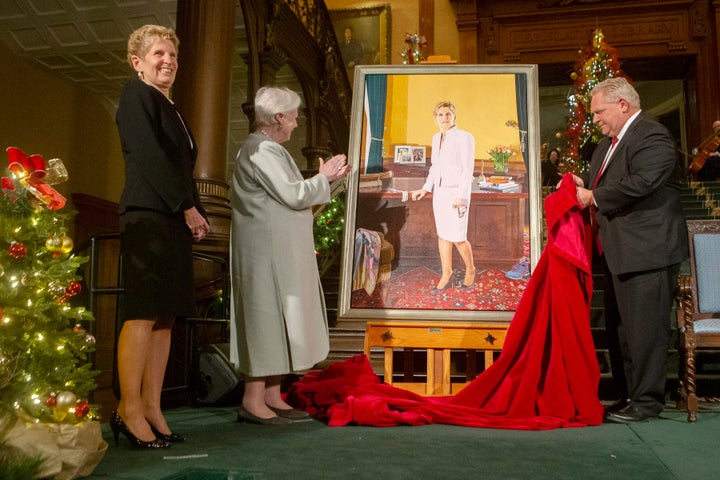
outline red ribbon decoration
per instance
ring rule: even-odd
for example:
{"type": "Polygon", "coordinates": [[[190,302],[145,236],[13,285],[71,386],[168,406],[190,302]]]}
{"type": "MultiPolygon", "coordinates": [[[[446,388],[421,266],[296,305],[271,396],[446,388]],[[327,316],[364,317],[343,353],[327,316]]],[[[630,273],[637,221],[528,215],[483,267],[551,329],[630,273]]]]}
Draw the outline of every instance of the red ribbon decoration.
{"type": "Polygon", "coordinates": [[[39,179],[45,177],[45,165],[42,156],[38,154],[27,156],[23,151],[16,147],[9,147],[6,149],[8,156],[8,162],[9,170],[16,173],[21,173],[25,172],[29,175],[39,179]]]}
{"type": "MultiPolygon", "coordinates": [[[[38,200],[45,204],[50,210],[59,210],[65,206],[66,199],[52,187],[41,180],[46,174],[44,161],[41,155],[35,154],[28,156],[21,150],[16,147],[9,147],[6,149],[8,156],[8,169],[20,177],[20,182],[26,189],[31,194],[38,200]]],[[[2,184],[3,188],[9,190],[14,190],[14,186],[11,180],[6,177],[2,177],[2,184]]]]}

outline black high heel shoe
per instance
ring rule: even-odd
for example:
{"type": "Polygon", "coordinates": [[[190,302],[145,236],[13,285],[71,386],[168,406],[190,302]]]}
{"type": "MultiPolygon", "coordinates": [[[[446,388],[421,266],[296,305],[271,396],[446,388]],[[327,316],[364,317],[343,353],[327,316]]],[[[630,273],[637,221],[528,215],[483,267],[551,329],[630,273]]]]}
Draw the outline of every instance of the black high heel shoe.
{"type": "Polygon", "coordinates": [[[446,290],[453,287],[453,280],[452,278],[446,282],[445,285],[440,288],[436,287],[438,286],[433,286],[431,289],[431,293],[434,294],[438,294],[445,291],[446,290]]]}
{"type": "Polygon", "coordinates": [[[123,433],[132,445],[137,448],[146,449],[166,448],[171,446],[171,443],[163,439],[156,439],[152,441],[144,441],[139,439],[129,431],[127,426],[117,412],[118,411],[113,411],[109,423],[113,433],[116,447],[118,446],[120,433],[123,433]]]}
{"type": "Polygon", "coordinates": [[[151,424],[150,425],[151,429],[157,438],[171,443],[178,443],[186,441],[186,437],[182,435],[174,433],[165,434],[161,433],[151,424]]]}
{"type": "MultiPolygon", "coordinates": [[[[431,289],[431,293],[436,294],[440,293],[448,289],[453,288],[454,288],[454,283],[455,279],[454,276],[454,272],[453,272],[443,286],[439,287],[434,285],[431,289]]],[[[442,275],[441,274],[440,280],[442,279],[442,275]]]]}

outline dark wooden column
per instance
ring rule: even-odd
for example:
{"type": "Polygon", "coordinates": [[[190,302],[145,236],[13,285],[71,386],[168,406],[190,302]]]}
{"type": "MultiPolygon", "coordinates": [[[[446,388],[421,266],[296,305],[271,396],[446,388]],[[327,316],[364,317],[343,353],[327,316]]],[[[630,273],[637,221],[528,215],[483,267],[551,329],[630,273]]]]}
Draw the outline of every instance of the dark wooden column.
{"type": "Polygon", "coordinates": [[[177,0],[177,34],[180,39],[179,56],[179,69],[173,92],[173,97],[179,109],[189,122],[198,144],[199,156],[196,168],[196,176],[201,179],[225,180],[226,143],[231,76],[231,60],[234,31],[234,0],[215,0],[211,2],[200,0],[177,0]]]}
{"type": "Polygon", "coordinates": [[[425,37],[428,44],[424,52],[425,56],[433,55],[435,52],[434,48],[435,44],[434,37],[434,0],[420,0],[419,9],[419,34],[425,37]]]}
{"type": "MultiPolygon", "coordinates": [[[[715,57],[715,72],[716,78],[720,79],[720,0],[714,0],[712,4],[712,20],[714,24],[714,40],[713,38],[715,57]]],[[[711,122],[720,118],[720,94],[715,89],[715,99],[719,101],[711,102],[711,122]]],[[[709,127],[707,131],[710,131],[709,127]]]]}
{"type": "Polygon", "coordinates": [[[197,250],[219,253],[227,252],[229,237],[230,213],[228,187],[226,180],[228,113],[230,98],[231,72],[235,19],[235,0],[177,0],[177,33],[180,40],[179,55],[179,70],[173,90],[173,97],[183,115],[187,120],[197,141],[199,153],[195,169],[195,175],[201,198],[208,212],[211,228],[208,238],[199,245],[197,250]]]}
{"type": "Polygon", "coordinates": [[[459,35],[459,56],[458,61],[462,64],[473,64],[480,63],[478,42],[480,23],[478,16],[476,0],[450,0],[456,12],[456,23],[459,35]]]}

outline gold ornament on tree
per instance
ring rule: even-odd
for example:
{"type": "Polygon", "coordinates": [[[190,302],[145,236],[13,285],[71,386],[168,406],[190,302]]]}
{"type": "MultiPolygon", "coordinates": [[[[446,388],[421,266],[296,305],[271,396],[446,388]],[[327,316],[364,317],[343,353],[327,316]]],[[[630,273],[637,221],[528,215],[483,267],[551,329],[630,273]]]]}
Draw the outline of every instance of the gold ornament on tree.
{"type": "Polygon", "coordinates": [[[61,246],[60,251],[63,253],[67,253],[71,252],[74,246],[74,244],[73,240],[70,236],[66,235],[63,235],[61,239],[61,246]]]}
{"type": "Polygon", "coordinates": [[[56,251],[60,251],[62,247],[63,242],[62,240],[62,236],[56,234],[48,235],[45,245],[48,251],[54,252],[56,251]]]}

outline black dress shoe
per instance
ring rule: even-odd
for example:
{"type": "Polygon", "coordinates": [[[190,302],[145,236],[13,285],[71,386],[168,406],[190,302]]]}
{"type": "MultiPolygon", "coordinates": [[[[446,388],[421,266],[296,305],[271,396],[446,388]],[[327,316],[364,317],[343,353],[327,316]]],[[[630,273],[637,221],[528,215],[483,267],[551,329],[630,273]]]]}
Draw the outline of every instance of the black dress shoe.
{"type": "Polygon", "coordinates": [[[631,402],[624,408],[614,412],[606,412],[605,419],[610,422],[626,424],[644,422],[657,417],[657,414],[653,414],[646,412],[631,402]]]}
{"type": "Polygon", "coordinates": [[[282,409],[273,407],[268,405],[268,409],[269,408],[280,417],[283,417],[292,420],[303,420],[311,418],[307,412],[290,408],[291,409],[282,409]]]}
{"type": "Polygon", "coordinates": [[[621,399],[619,400],[618,400],[612,404],[605,407],[605,411],[606,413],[615,412],[619,411],[626,407],[630,402],[630,399],[621,399]]]}
{"type": "Polygon", "coordinates": [[[242,406],[240,406],[237,411],[237,421],[240,422],[244,422],[244,421],[261,425],[288,425],[294,423],[291,419],[279,416],[276,416],[268,418],[264,418],[258,417],[254,415],[249,412],[242,406]]]}

